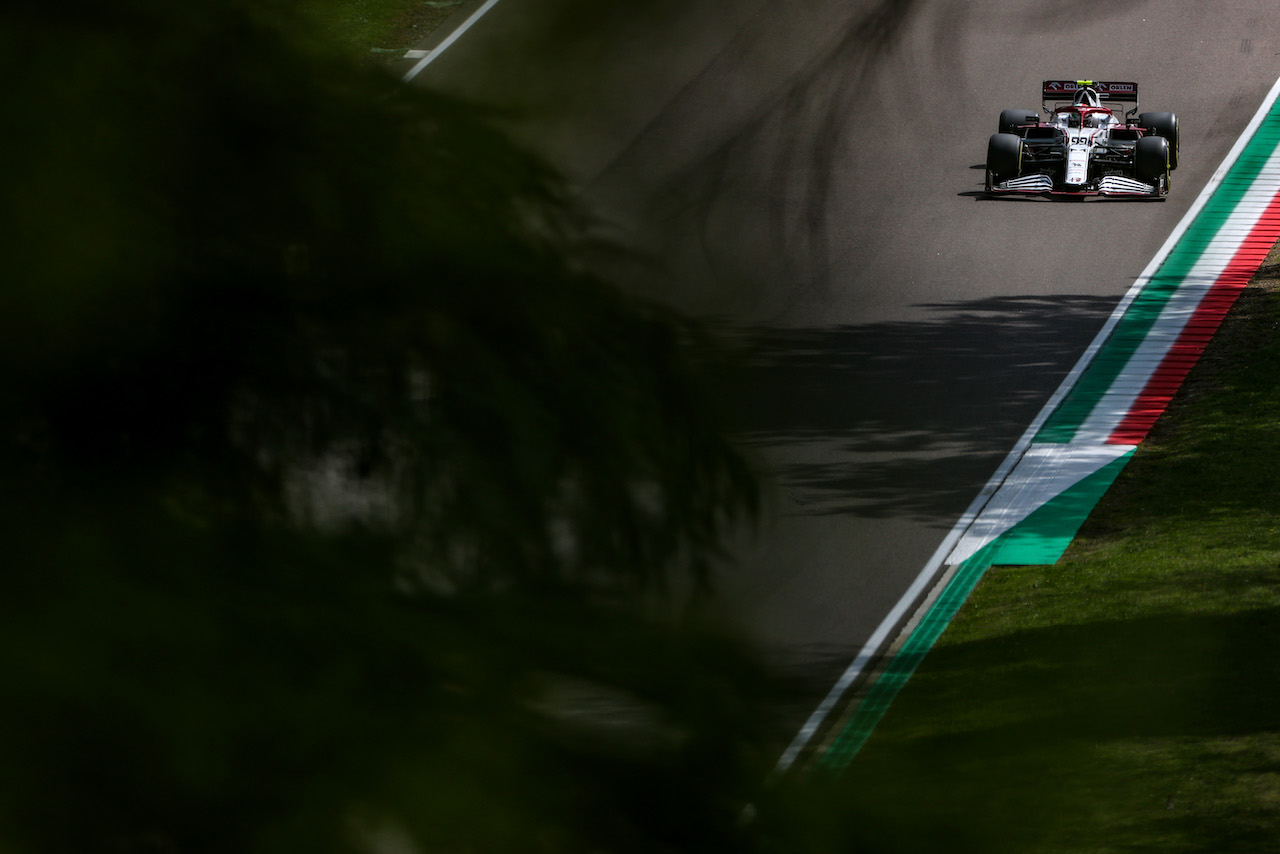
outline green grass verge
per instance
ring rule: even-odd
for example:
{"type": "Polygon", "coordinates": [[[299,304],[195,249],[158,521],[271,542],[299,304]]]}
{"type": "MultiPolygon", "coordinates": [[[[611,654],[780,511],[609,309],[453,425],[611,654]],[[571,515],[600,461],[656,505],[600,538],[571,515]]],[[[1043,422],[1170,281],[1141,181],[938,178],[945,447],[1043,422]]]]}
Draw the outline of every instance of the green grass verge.
{"type": "Polygon", "coordinates": [[[885,830],[886,850],[944,850],[1003,851],[1263,851],[1280,849],[1280,256],[1273,252],[1173,404],[1056,566],[993,567],[926,659],[843,779],[849,802],[885,830]]]}
{"type": "Polygon", "coordinates": [[[384,58],[412,47],[424,38],[462,4],[460,0],[352,0],[312,0],[303,4],[303,8],[315,18],[321,30],[344,50],[357,54],[384,58]]]}

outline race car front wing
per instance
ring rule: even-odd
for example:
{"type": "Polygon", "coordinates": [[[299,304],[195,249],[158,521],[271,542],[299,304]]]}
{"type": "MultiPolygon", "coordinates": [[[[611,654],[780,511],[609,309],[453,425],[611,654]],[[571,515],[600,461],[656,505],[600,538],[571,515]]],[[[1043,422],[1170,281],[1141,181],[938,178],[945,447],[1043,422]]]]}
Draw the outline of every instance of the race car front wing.
{"type": "Polygon", "coordinates": [[[1036,194],[1058,192],[1080,194],[1155,196],[1161,194],[1157,186],[1123,176],[1105,176],[1097,180],[1096,187],[1075,189],[1057,189],[1051,175],[1040,173],[1009,180],[992,185],[992,191],[997,192],[1036,194]]]}
{"type": "Polygon", "coordinates": [[[1121,176],[1105,176],[1098,181],[1098,191],[1103,194],[1118,195],[1157,195],[1159,187],[1151,185],[1135,179],[1121,176]]]}

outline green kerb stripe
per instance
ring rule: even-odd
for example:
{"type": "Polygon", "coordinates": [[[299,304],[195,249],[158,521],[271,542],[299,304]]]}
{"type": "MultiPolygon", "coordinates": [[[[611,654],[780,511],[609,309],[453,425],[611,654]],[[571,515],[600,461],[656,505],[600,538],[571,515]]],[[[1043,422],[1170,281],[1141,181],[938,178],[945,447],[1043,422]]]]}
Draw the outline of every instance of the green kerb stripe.
{"type": "Polygon", "coordinates": [[[1052,563],[1057,561],[1097,502],[1110,486],[1132,456],[1131,450],[1054,498],[963,563],[920,622],[872,685],[835,741],[818,762],[818,768],[837,773],[843,771],[866,742],[898,694],[971,593],[988,568],[993,565],[1052,563]]]}
{"type": "Polygon", "coordinates": [[[987,569],[1002,540],[1000,537],[964,562],[902,647],[875,681],[836,740],[817,762],[820,769],[837,773],[842,772],[865,743],[891,704],[987,569]]]}
{"type": "Polygon", "coordinates": [[[1136,451],[1134,447],[1039,507],[1004,535],[1000,549],[991,559],[992,565],[1048,565],[1056,563],[1070,545],[1079,529],[1136,451]]]}
{"type": "Polygon", "coordinates": [[[1165,307],[1251,186],[1280,142],[1280,104],[1279,100],[1272,108],[1224,179],[1153,277],[1143,288],[1074,387],[1037,434],[1034,441],[1040,443],[1066,443],[1073,440],[1080,426],[1116,379],[1165,307]]]}

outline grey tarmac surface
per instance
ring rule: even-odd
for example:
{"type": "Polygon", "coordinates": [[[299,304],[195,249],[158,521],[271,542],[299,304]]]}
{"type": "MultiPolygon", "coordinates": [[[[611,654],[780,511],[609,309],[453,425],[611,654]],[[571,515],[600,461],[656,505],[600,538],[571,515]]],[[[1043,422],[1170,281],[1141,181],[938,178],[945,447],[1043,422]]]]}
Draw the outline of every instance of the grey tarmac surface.
{"type": "Polygon", "coordinates": [[[740,329],[753,345],[741,387],[742,437],[769,475],[770,508],[760,535],[739,547],[740,560],[723,574],[716,608],[780,655],[815,667],[815,702],[910,583],[1087,346],[1110,312],[1200,192],[1280,73],[1280,14],[1269,0],[1126,2],[1085,0],[809,0],[804,2],[503,0],[416,80],[506,110],[519,133],[560,167],[607,222],[605,232],[650,254],[661,269],[613,271],[631,287],[740,329]],[[1181,164],[1166,202],[989,200],[981,196],[986,142],[1003,107],[1039,108],[1039,82],[1054,77],[1137,80],[1144,110],[1175,110],[1182,122],[1181,164]]]}

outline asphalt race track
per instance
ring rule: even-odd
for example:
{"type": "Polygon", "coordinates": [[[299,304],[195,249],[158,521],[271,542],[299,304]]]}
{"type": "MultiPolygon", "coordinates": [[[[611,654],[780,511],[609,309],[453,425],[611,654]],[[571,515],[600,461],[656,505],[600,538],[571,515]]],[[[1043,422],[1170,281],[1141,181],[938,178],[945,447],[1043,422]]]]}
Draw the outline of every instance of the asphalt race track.
{"type": "Polygon", "coordinates": [[[798,4],[752,0],[593,0],[503,0],[414,80],[508,110],[520,133],[567,173],[612,229],[665,265],[662,274],[617,270],[630,286],[743,329],[755,347],[743,385],[744,437],[772,478],[770,507],[762,535],[741,546],[741,563],[724,574],[718,608],[785,658],[817,675],[805,715],[925,564],[1212,175],[1280,73],[1280,16],[1271,0],[1128,2],[1083,0],[812,0],[798,4]],[[1168,201],[985,199],[981,193],[986,142],[1003,107],[1039,109],[1039,82],[1051,77],[1137,80],[1144,110],[1175,110],[1183,124],[1181,158],[1168,201]]]}

